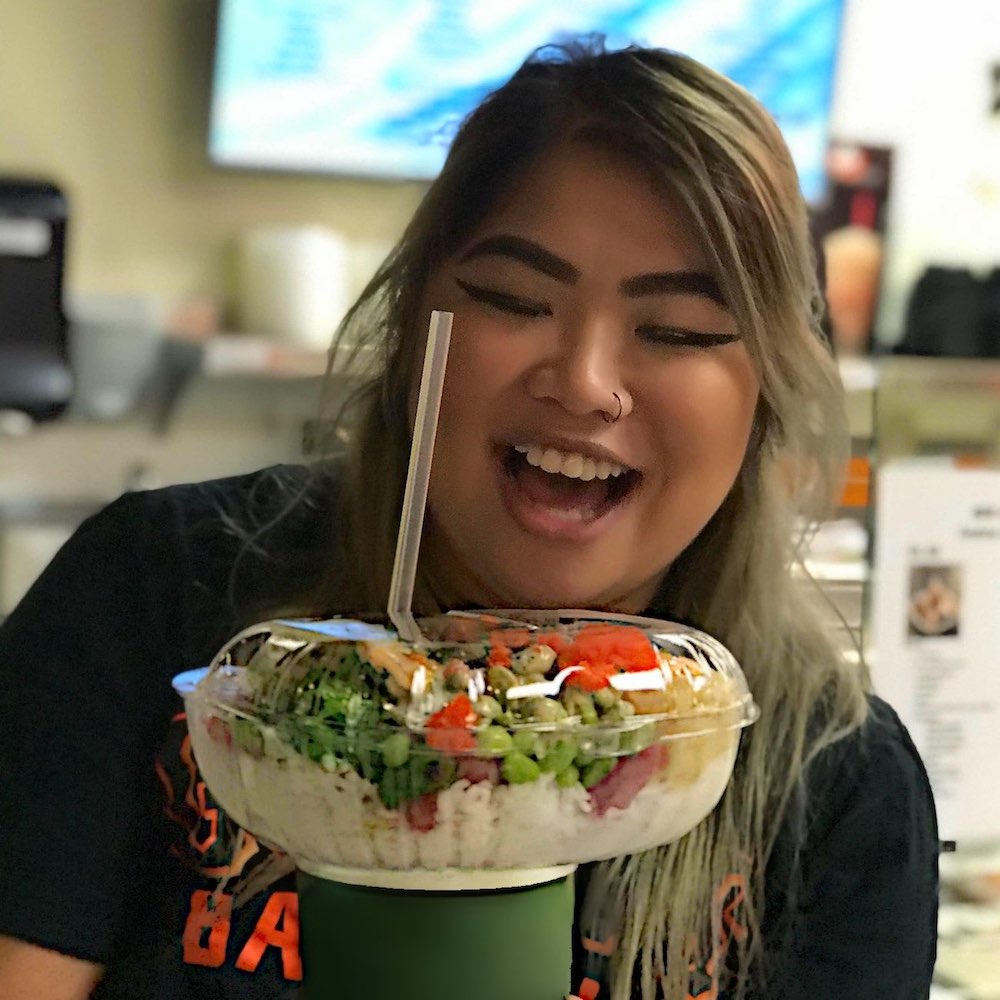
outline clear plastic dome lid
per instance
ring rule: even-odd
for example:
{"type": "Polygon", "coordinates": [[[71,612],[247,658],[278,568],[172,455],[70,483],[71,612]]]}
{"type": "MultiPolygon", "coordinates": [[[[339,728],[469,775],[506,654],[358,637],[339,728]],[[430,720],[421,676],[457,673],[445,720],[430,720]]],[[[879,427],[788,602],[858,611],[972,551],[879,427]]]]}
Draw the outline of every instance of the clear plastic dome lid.
{"type": "Polygon", "coordinates": [[[404,644],[390,627],[356,620],[275,620],[252,626],[230,640],[206,670],[174,679],[184,697],[195,754],[209,787],[224,807],[258,838],[291,854],[305,871],[391,873],[450,870],[481,878],[487,870],[522,871],[594,860],[664,844],[686,833],[711,811],[729,782],[741,732],[758,714],[740,667],[726,648],[703,632],[672,622],[588,612],[504,610],[451,613],[420,620],[423,642],[404,644]]]}
{"type": "Polygon", "coordinates": [[[392,628],[352,619],[280,619],[255,625],[233,638],[216,657],[200,686],[203,694],[247,717],[273,724],[298,721],[310,729],[320,719],[326,728],[382,739],[396,729],[421,735],[431,749],[478,755],[485,745],[502,755],[507,745],[499,731],[635,733],[657,723],[658,738],[746,726],[756,718],[756,708],[739,665],[725,647],[704,632],[672,622],[580,611],[515,611],[451,612],[419,621],[424,643],[402,643],[392,628]]]}

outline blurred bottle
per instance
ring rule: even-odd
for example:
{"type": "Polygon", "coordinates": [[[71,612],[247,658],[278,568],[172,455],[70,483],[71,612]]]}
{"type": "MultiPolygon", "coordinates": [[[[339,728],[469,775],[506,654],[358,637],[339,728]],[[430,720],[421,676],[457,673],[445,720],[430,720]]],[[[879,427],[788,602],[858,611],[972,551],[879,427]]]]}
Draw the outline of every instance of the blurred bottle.
{"type": "Polygon", "coordinates": [[[883,263],[883,236],[872,229],[857,225],[848,225],[830,233],[823,239],[826,273],[826,296],[832,343],[838,356],[857,356],[868,352],[871,332],[873,327],[883,263]]]}

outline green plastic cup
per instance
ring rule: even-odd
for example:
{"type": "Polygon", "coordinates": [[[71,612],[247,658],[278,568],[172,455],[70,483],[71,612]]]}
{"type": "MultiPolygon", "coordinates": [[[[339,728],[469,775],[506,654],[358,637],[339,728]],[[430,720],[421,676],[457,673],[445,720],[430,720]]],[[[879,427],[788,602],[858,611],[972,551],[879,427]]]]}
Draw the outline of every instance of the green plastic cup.
{"type": "Polygon", "coordinates": [[[298,879],[304,1000],[391,1000],[400,996],[412,1000],[562,1000],[569,993],[574,901],[573,876],[525,887],[471,891],[419,891],[378,888],[332,881],[300,872],[298,879]]]}

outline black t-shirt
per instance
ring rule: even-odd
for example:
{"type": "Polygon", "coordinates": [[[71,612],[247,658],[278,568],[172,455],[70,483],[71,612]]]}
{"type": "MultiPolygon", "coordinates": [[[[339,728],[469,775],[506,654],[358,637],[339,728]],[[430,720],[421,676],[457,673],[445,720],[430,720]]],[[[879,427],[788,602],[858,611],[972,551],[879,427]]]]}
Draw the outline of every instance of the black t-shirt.
{"type": "MultiPolygon", "coordinates": [[[[301,976],[294,877],[287,873],[275,883],[263,875],[277,858],[231,822],[210,796],[192,758],[181,703],[170,682],[181,671],[205,665],[229,637],[287,594],[305,591],[321,574],[334,536],[333,479],[284,468],[213,482],[126,495],[82,525],[0,629],[0,932],[107,966],[100,1000],[283,1000],[295,996],[301,976]]],[[[867,725],[822,754],[784,820],[768,872],[763,931],[767,985],[755,988],[756,997],[823,1000],[912,1000],[927,995],[935,952],[938,841],[932,798],[923,767],[902,725],[888,706],[875,698],[867,725]]],[[[742,886],[737,878],[716,891],[723,937],[739,934],[742,886]]],[[[696,973],[691,995],[714,996],[696,973]]]]}

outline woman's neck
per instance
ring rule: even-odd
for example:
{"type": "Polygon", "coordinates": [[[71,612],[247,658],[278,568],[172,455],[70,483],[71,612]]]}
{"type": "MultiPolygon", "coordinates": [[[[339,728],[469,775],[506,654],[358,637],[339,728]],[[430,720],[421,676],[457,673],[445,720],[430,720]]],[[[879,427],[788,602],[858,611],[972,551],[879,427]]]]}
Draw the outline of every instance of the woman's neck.
{"type": "MultiPolygon", "coordinates": [[[[415,606],[429,605],[428,613],[452,610],[468,610],[478,608],[528,608],[531,603],[510,594],[505,595],[492,588],[463,563],[447,546],[440,537],[427,530],[422,544],[415,606]]],[[[662,584],[661,576],[621,596],[603,596],[582,604],[578,601],[574,607],[636,615],[648,613],[662,584]]]]}

